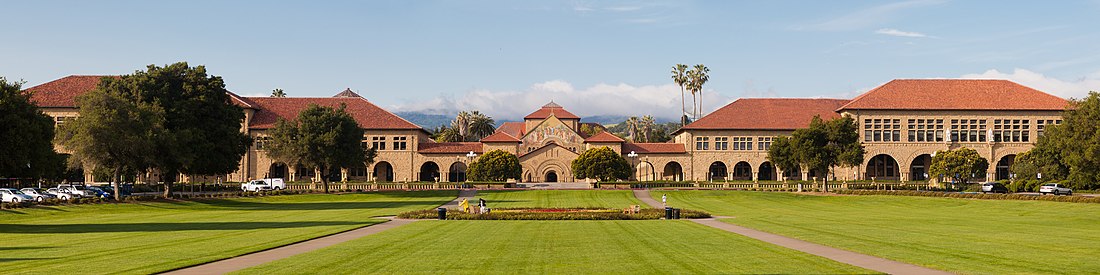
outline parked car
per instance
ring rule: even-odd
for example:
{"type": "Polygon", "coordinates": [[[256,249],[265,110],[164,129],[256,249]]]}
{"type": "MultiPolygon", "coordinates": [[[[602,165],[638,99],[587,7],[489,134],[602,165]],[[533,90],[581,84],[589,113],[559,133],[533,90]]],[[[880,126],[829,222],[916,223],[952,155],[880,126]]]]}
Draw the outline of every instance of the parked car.
{"type": "Polygon", "coordinates": [[[34,201],[41,202],[50,199],[56,199],[57,196],[49,193],[42,189],[32,188],[24,188],[20,190],[20,191],[27,195],[32,197],[34,201]]]}
{"type": "Polygon", "coordinates": [[[44,191],[48,194],[49,194],[53,195],[62,200],[69,200],[73,198],[74,198],[74,196],[70,194],[63,192],[60,191],[56,188],[49,188],[44,191]]]}
{"type": "Polygon", "coordinates": [[[1066,187],[1060,183],[1048,183],[1042,185],[1039,190],[1040,193],[1044,195],[1046,194],[1063,195],[1072,195],[1072,190],[1066,187]]]}
{"type": "MultiPolygon", "coordinates": [[[[59,184],[56,188],[58,192],[68,194],[70,198],[74,198],[93,197],[97,195],[94,191],[90,190],[83,184],[59,184]]],[[[57,195],[60,197],[62,195],[57,195]]]]}
{"type": "Polygon", "coordinates": [[[285,184],[282,178],[273,178],[269,179],[265,179],[253,180],[249,182],[241,184],[241,190],[246,192],[250,191],[254,192],[265,191],[278,190],[282,190],[286,188],[285,184]]]}
{"type": "Polygon", "coordinates": [[[1007,193],[1009,192],[1006,186],[1001,183],[997,182],[986,182],[981,185],[981,193],[1007,193]]]}
{"type": "Polygon", "coordinates": [[[25,194],[13,188],[0,188],[0,202],[19,203],[21,202],[32,201],[33,197],[25,194]]]}
{"type": "Polygon", "coordinates": [[[86,188],[94,193],[93,197],[96,197],[105,199],[109,199],[113,198],[113,194],[101,188],[94,186],[87,186],[86,188]]]}

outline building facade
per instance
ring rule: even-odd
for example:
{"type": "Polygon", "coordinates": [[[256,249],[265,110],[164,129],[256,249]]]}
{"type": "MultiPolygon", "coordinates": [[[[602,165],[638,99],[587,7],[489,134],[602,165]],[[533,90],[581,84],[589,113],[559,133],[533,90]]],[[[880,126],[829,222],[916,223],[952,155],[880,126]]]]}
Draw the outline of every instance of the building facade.
{"type": "MultiPolygon", "coordinates": [[[[241,130],[256,141],[241,161],[239,170],[231,174],[211,176],[182,175],[184,181],[243,181],[259,178],[278,177],[296,181],[317,180],[318,171],[271,159],[265,152],[268,133],[278,119],[292,119],[310,104],[334,107],[343,105],[365,131],[362,147],[377,149],[375,161],[362,167],[341,169],[330,181],[423,182],[465,182],[466,167],[483,153],[500,149],[517,155],[523,167],[521,182],[579,181],[570,172],[570,163],[584,150],[597,147],[608,147],[623,154],[635,168],[634,180],[699,181],[745,180],[750,181],[809,180],[821,177],[806,169],[783,171],[768,162],[767,151],[773,139],[808,126],[813,116],[830,119],[849,115],[859,123],[860,137],[867,152],[863,166],[836,169],[830,176],[837,180],[927,181],[931,157],[936,151],[966,147],[975,149],[990,162],[989,179],[1003,179],[1011,177],[1008,170],[1015,155],[1029,150],[1047,125],[1061,124],[1061,114],[1069,104],[1066,100],[1009,81],[986,80],[921,79],[891,81],[853,99],[750,98],[739,99],[676,131],[671,141],[664,143],[634,143],[605,132],[589,136],[581,131],[581,118],[552,102],[535,110],[520,122],[503,122],[493,134],[475,142],[436,142],[430,139],[428,131],[381,108],[348,89],[331,97],[306,98],[284,97],[241,97],[231,93],[229,98],[246,112],[241,130]]],[[[59,125],[79,115],[74,98],[95,88],[102,76],[69,76],[30,88],[34,102],[59,125]]],[[[144,178],[157,178],[154,172],[144,178]]]]}

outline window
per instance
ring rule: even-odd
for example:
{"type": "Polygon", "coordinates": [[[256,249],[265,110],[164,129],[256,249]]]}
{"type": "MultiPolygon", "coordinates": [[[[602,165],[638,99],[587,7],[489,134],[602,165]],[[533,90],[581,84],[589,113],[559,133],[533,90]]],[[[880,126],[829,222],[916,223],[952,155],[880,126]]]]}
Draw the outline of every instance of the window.
{"type": "Polygon", "coordinates": [[[729,146],[729,138],[727,137],[715,137],[714,142],[714,149],[717,150],[728,150],[729,146]]]}
{"type": "Polygon", "coordinates": [[[757,138],[758,142],[758,146],[759,150],[765,150],[765,151],[770,149],[770,146],[773,140],[773,137],[759,137],[757,138]]]}
{"type": "Polygon", "coordinates": [[[366,175],[366,171],[365,167],[358,167],[356,168],[350,168],[348,172],[349,176],[352,177],[365,177],[366,175]]]}
{"type": "Polygon", "coordinates": [[[696,137],[696,150],[709,150],[709,137],[696,137]]]}
{"type": "Polygon", "coordinates": [[[1037,136],[1041,137],[1042,136],[1044,135],[1045,127],[1047,126],[1060,124],[1060,120],[1054,121],[1056,120],[1038,120],[1036,121],[1037,125],[1037,136]]]}
{"type": "Polygon", "coordinates": [[[953,142],[987,142],[987,129],[986,120],[982,119],[963,119],[959,120],[952,120],[951,130],[952,129],[951,137],[953,142]]]}
{"type": "Polygon", "coordinates": [[[908,119],[908,142],[943,142],[944,130],[944,119],[908,119]]]}
{"type": "Polygon", "coordinates": [[[734,141],[733,150],[738,150],[743,151],[748,150],[752,150],[753,137],[734,137],[734,141]]]}
{"type": "Polygon", "coordinates": [[[375,149],[376,150],[386,150],[386,138],[383,136],[375,136],[371,137],[371,147],[375,149]]]}
{"type": "Polygon", "coordinates": [[[271,141],[271,137],[257,137],[255,140],[255,150],[265,150],[266,145],[271,141]]]}
{"type": "Polygon", "coordinates": [[[900,119],[864,119],[864,141],[887,142],[894,142],[901,141],[901,123],[900,119]]]}
{"type": "Polygon", "coordinates": [[[55,127],[61,127],[66,121],[76,118],[74,117],[60,116],[54,118],[55,122],[55,127]]]}
{"type": "Polygon", "coordinates": [[[406,150],[407,148],[407,138],[408,137],[404,136],[393,137],[393,150],[406,150]]]}
{"type": "MultiPolygon", "coordinates": [[[[994,142],[1030,142],[1030,120],[1005,119],[1003,120],[995,120],[992,131],[992,137],[994,142]]],[[[1054,120],[1038,120],[1037,125],[1038,135],[1042,135],[1046,125],[1050,125],[1054,120]]]]}

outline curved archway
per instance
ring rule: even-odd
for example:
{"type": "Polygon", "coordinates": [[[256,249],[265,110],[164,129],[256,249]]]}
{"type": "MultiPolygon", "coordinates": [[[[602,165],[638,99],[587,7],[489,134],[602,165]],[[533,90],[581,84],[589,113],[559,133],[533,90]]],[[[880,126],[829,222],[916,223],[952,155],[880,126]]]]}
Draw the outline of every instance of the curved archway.
{"type": "Polygon", "coordinates": [[[419,176],[419,181],[424,182],[432,182],[436,181],[440,174],[440,167],[435,163],[430,161],[422,164],[420,169],[419,176]]]}
{"type": "Polygon", "coordinates": [[[930,175],[931,155],[927,154],[922,154],[913,159],[910,166],[910,179],[916,181],[924,181],[929,179],[930,175]]]}
{"type": "Polygon", "coordinates": [[[710,166],[708,170],[708,180],[725,180],[727,176],[727,168],[725,164],[719,161],[714,161],[710,166]]]}
{"type": "Polygon", "coordinates": [[[795,167],[794,169],[786,170],[783,171],[783,175],[784,179],[789,180],[802,180],[802,176],[801,169],[800,167],[795,167]]]}
{"type": "Polygon", "coordinates": [[[763,162],[760,166],[758,171],[758,180],[763,181],[773,181],[777,180],[777,177],[775,167],[769,162],[763,162]]]}
{"type": "Polygon", "coordinates": [[[1012,178],[1011,169],[1012,165],[1014,164],[1015,154],[1011,154],[1002,157],[997,163],[995,169],[996,173],[995,180],[1007,180],[1012,178]]]}
{"type": "Polygon", "coordinates": [[[269,170],[265,178],[286,178],[288,174],[288,166],[284,163],[280,162],[276,162],[269,165],[269,170]]]}
{"type": "Polygon", "coordinates": [[[548,170],[550,171],[547,171],[544,178],[545,182],[556,182],[558,181],[558,177],[557,172],[553,170],[548,170]]]}
{"type": "Polygon", "coordinates": [[[748,162],[742,161],[735,164],[732,179],[735,180],[752,180],[752,167],[748,162]]]}
{"type": "Polygon", "coordinates": [[[450,166],[448,176],[448,182],[465,182],[467,178],[467,164],[460,162],[455,162],[450,166]]]}
{"type": "Polygon", "coordinates": [[[886,154],[880,154],[871,158],[867,163],[866,178],[870,179],[872,178],[876,180],[898,180],[900,177],[899,169],[897,161],[891,156],[886,154]]]}
{"type": "Polygon", "coordinates": [[[683,171],[682,167],[679,163],[674,161],[670,161],[664,166],[662,175],[664,180],[677,181],[683,181],[684,179],[683,171]]]}
{"type": "Polygon", "coordinates": [[[653,164],[647,161],[642,161],[635,167],[636,171],[635,180],[640,181],[651,181],[655,180],[655,176],[656,172],[653,164]]]}
{"type": "Polygon", "coordinates": [[[374,165],[373,174],[376,181],[383,182],[392,182],[394,179],[394,171],[392,166],[387,162],[383,161],[374,165]]]}

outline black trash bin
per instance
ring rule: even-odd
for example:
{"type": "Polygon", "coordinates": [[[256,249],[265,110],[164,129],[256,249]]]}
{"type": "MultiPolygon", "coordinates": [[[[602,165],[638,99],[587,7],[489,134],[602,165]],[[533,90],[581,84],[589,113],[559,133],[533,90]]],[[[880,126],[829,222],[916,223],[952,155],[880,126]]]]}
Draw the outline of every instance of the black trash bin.
{"type": "Polygon", "coordinates": [[[439,207],[438,209],[437,207],[438,215],[438,219],[441,220],[446,220],[446,217],[447,209],[443,207],[439,207]]]}
{"type": "Polygon", "coordinates": [[[673,208],[670,207],[666,207],[665,210],[665,218],[666,220],[673,219],[673,208]]]}
{"type": "Polygon", "coordinates": [[[674,208],[673,211],[673,219],[680,219],[680,210],[682,210],[678,208],[674,208]]]}

